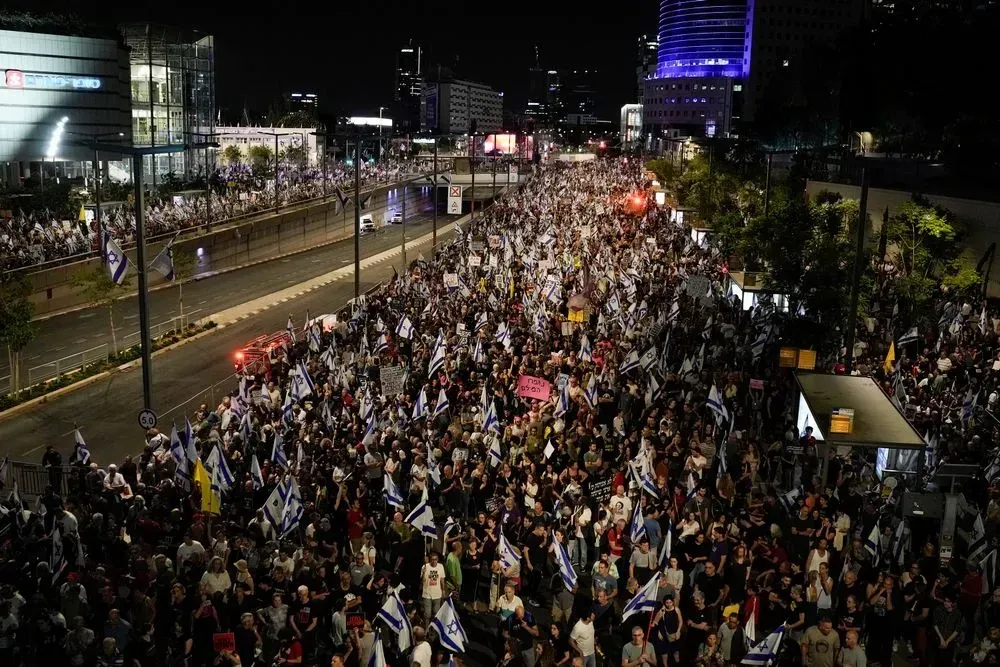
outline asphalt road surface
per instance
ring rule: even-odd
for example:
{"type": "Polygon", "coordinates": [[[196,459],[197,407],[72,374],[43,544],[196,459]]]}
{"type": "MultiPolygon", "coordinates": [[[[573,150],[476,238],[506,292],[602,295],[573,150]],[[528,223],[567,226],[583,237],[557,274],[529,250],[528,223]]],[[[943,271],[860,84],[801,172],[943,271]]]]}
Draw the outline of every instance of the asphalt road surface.
{"type": "MultiPolygon", "coordinates": [[[[347,239],[276,260],[188,281],[181,287],[185,314],[193,321],[353,263],[353,237],[347,239]]],[[[37,321],[37,334],[22,354],[22,379],[29,382],[28,368],[39,368],[37,376],[54,370],[53,362],[58,359],[79,363],[79,359],[65,359],[71,355],[106,344],[111,349],[112,341],[108,311],[104,308],[87,308],[37,321]]],[[[432,203],[428,192],[417,191],[407,195],[406,240],[428,233],[433,225],[432,203]]],[[[149,296],[150,326],[155,337],[158,324],[170,322],[180,314],[179,291],[175,286],[152,291],[149,296]]],[[[128,298],[115,307],[116,336],[119,349],[136,344],[139,339],[138,299],[128,298]]],[[[402,225],[387,225],[377,234],[362,235],[361,258],[401,245],[402,225]]],[[[455,217],[438,213],[438,227],[443,230],[455,217]]],[[[9,374],[9,365],[4,354],[0,366],[0,379],[9,374]]],[[[391,208],[396,208],[397,199],[390,199],[391,208]]]]}
{"type": "MultiPolygon", "coordinates": [[[[136,420],[142,406],[141,369],[137,367],[114,375],[0,421],[0,454],[22,461],[39,461],[46,445],[55,445],[67,458],[73,447],[73,429],[79,426],[95,461],[103,464],[121,461],[126,454],[140,452],[143,444],[143,432],[136,420]]],[[[161,430],[169,430],[172,421],[180,423],[204,402],[214,407],[221,398],[236,387],[232,354],[244,343],[259,335],[284,329],[289,312],[303,320],[307,309],[314,314],[334,311],[353,296],[353,278],[347,277],[160,355],[152,360],[154,406],[161,430]]],[[[287,258],[207,278],[184,287],[186,308],[203,307],[209,314],[350,264],[353,259],[353,241],[349,240],[287,258]]],[[[48,341],[75,341],[100,335],[107,328],[105,318],[90,310],[50,319],[44,333],[48,341]]],[[[392,276],[393,268],[402,269],[402,257],[398,256],[362,271],[361,286],[363,291],[392,276]]],[[[362,256],[373,255],[398,245],[401,226],[389,226],[387,233],[362,239],[362,256]]],[[[157,317],[165,317],[176,305],[176,290],[170,289],[155,293],[157,317]]],[[[438,243],[448,242],[452,237],[455,217],[439,216],[438,243]]],[[[408,239],[430,232],[429,218],[406,228],[408,239]]],[[[430,255],[430,242],[406,251],[411,261],[419,253],[430,255]]],[[[135,318],[125,320],[137,327],[135,318]]]]}

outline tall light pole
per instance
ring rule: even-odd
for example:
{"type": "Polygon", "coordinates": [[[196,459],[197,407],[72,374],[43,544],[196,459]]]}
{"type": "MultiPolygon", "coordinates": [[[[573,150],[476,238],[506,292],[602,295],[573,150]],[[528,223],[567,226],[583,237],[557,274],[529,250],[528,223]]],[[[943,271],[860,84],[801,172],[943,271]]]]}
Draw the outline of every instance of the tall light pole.
{"type": "Polygon", "coordinates": [[[275,182],[274,187],[274,206],[276,213],[280,207],[279,190],[279,177],[278,172],[279,168],[278,153],[278,139],[281,135],[280,133],[259,131],[258,134],[262,135],[271,136],[274,138],[274,178],[275,182]]]}
{"type": "MultiPolygon", "coordinates": [[[[206,200],[206,231],[210,231],[212,222],[211,215],[211,192],[209,166],[208,151],[210,143],[204,143],[205,198],[206,200]]],[[[191,132],[190,134],[200,137],[204,139],[214,140],[218,135],[214,133],[207,133],[191,132]]]]}
{"type": "Polygon", "coordinates": [[[433,140],[433,174],[432,197],[433,204],[432,251],[436,250],[437,228],[437,219],[438,215],[437,210],[438,205],[437,198],[438,193],[437,189],[438,169],[438,143],[439,139],[436,135],[433,140]]]}
{"type": "Polygon", "coordinates": [[[354,288],[355,298],[359,297],[360,293],[360,257],[361,203],[360,180],[361,140],[359,131],[355,144],[354,172],[355,188],[355,197],[354,206],[355,210],[354,251],[354,288]]]}

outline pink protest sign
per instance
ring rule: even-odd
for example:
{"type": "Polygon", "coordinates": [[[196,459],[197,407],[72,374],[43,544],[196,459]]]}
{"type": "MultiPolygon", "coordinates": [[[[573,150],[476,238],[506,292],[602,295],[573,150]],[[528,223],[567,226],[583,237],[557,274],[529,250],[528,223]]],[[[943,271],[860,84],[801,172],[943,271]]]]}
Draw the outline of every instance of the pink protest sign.
{"type": "Polygon", "coordinates": [[[549,382],[541,378],[527,375],[520,375],[518,385],[518,395],[524,397],[543,401],[548,400],[551,394],[551,386],[549,382]]]}

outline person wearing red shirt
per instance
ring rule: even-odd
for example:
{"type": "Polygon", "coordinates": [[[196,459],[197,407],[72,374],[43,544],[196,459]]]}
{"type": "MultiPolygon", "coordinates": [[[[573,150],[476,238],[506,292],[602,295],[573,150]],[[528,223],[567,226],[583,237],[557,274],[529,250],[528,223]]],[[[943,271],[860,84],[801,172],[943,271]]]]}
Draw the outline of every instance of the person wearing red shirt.
{"type": "Polygon", "coordinates": [[[361,546],[366,524],[366,516],[361,508],[361,504],[359,500],[355,499],[347,513],[348,531],[348,535],[352,548],[352,552],[356,552],[361,546]]]}
{"type": "Polygon", "coordinates": [[[288,665],[303,665],[303,651],[301,642],[294,635],[290,629],[284,627],[279,635],[281,646],[275,664],[281,667],[288,665]]]}
{"type": "Polygon", "coordinates": [[[625,526],[624,520],[619,519],[614,526],[609,529],[606,533],[612,562],[616,561],[622,557],[625,526]]]}

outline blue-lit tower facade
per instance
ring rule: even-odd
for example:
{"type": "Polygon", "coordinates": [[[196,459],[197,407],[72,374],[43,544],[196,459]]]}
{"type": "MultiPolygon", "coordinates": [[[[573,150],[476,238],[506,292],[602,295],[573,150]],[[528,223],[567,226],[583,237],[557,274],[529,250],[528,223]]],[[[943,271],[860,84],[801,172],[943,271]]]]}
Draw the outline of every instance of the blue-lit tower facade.
{"type": "Polygon", "coordinates": [[[643,101],[644,128],[648,143],[680,136],[729,136],[733,129],[733,121],[738,119],[743,82],[749,77],[752,45],[754,0],[661,0],[658,27],[659,44],[656,74],[646,80],[643,101]]]}

